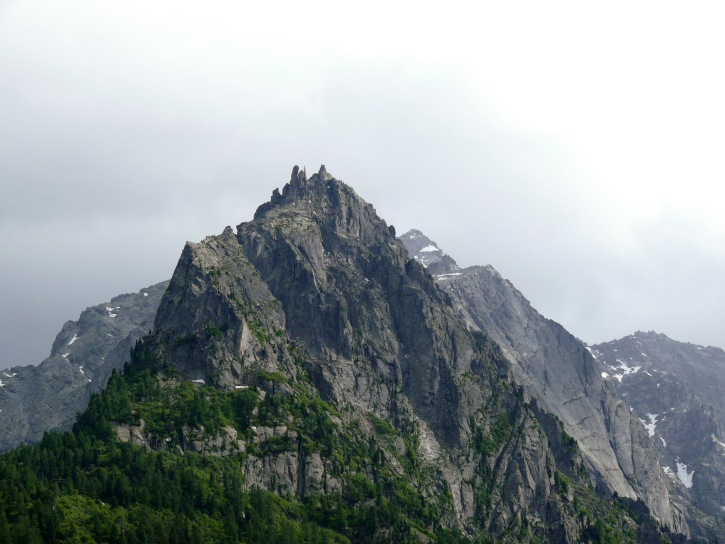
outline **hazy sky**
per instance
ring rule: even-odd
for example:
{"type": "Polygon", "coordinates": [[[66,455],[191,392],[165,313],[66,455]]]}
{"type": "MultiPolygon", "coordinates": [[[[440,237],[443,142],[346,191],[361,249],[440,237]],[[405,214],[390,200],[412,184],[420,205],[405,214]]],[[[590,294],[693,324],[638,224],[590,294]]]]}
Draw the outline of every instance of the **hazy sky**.
{"type": "Polygon", "coordinates": [[[679,340],[725,347],[725,160],[724,10],[715,2],[534,2],[493,2],[471,8],[473,2],[361,2],[249,2],[0,0],[0,367],[41,362],[65,319],[76,319],[83,308],[169,278],[186,239],[195,241],[251,218],[255,208],[286,182],[294,163],[315,171],[323,162],[330,173],[353,186],[396,230],[421,229],[462,265],[491,264],[514,283],[541,313],[559,322],[584,341],[594,343],[651,328],[679,340]]]}

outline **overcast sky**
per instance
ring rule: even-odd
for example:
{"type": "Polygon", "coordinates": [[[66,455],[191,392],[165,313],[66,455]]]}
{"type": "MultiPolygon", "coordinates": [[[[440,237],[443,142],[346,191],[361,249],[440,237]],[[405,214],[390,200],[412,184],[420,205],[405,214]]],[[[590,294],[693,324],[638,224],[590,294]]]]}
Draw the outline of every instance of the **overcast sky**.
{"type": "Polygon", "coordinates": [[[353,186],[400,233],[412,227],[423,231],[463,265],[491,264],[512,281],[542,314],[559,322],[590,344],[652,329],[683,341],[725,347],[725,160],[724,14],[718,3],[608,2],[490,2],[472,9],[471,2],[361,2],[249,2],[0,0],[0,367],[41,362],[64,321],[77,318],[83,308],[169,278],[186,240],[196,241],[251,218],[255,208],[287,181],[294,163],[315,171],[323,162],[331,174],[353,186]]]}

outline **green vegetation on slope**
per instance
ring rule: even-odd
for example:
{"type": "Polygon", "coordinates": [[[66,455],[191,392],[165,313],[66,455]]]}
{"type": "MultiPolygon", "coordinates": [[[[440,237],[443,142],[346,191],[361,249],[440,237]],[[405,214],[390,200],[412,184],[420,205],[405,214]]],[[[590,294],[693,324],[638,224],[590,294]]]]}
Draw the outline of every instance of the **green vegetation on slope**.
{"type": "MultiPolygon", "coordinates": [[[[17,449],[0,456],[0,542],[302,542],[420,542],[421,538],[439,542],[462,542],[462,535],[439,526],[442,514],[433,501],[426,501],[407,479],[387,466],[379,445],[340,427],[334,409],[296,383],[291,394],[261,396],[253,388],[230,392],[183,382],[160,379],[155,362],[143,348],[138,348],[124,374],[114,374],[104,392],[94,397],[70,434],[48,433],[39,445],[17,449]],[[299,432],[296,442],[250,444],[252,452],[262,455],[271,450],[320,451],[337,462],[337,474],[344,483],[340,492],[309,495],[299,499],[244,486],[242,466],[250,452],[222,455],[203,455],[179,448],[184,439],[184,428],[203,425],[205,432],[213,434],[228,426],[236,430],[241,441],[250,438],[253,425],[273,425],[283,422],[299,432]],[[143,422],[152,447],[139,446],[117,440],[116,425],[138,425],[143,422]],[[363,468],[375,475],[368,479],[363,468]]],[[[412,448],[407,448],[402,457],[412,466],[417,465],[412,448]]]]}
{"type": "MultiPolygon", "coordinates": [[[[142,344],[133,351],[133,361],[122,374],[114,373],[103,393],[93,397],[71,433],[50,433],[36,446],[22,447],[0,456],[0,542],[98,542],[121,543],[148,542],[229,542],[264,543],[423,542],[455,543],[471,541],[453,526],[453,500],[449,490],[437,487],[443,481],[436,469],[418,459],[418,433],[404,423],[395,425],[370,413],[346,417],[320,398],[303,370],[299,383],[277,372],[257,371],[255,384],[231,392],[180,380],[174,368],[163,368],[142,344]],[[317,454],[324,462],[329,490],[303,493],[280,486],[268,491],[245,483],[245,463],[252,459],[269,459],[286,454],[307,458],[317,454]],[[120,429],[136,429],[136,444],[119,440],[120,429]],[[259,433],[260,429],[283,429],[285,433],[259,433]]],[[[620,499],[605,502],[574,473],[555,472],[555,489],[582,529],[582,541],[596,543],[629,542],[670,542],[652,522],[643,505],[620,499]]],[[[516,418],[495,401],[481,417],[487,422],[488,432],[471,420],[474,450],[492,464],[515,437],[516,418]]],[[[480,528],[474,538],[481,543],[493,542],[485,529],[496,517],[491,500],[502,493],[483,460],[475,491],[480,528]]],[[[501,542],[542,542],[541,530],[524,517],[498,535],[501,542]]],[[[569,454],[576,454],[577,443],[562,433],[562,447],[569,454]]]]}

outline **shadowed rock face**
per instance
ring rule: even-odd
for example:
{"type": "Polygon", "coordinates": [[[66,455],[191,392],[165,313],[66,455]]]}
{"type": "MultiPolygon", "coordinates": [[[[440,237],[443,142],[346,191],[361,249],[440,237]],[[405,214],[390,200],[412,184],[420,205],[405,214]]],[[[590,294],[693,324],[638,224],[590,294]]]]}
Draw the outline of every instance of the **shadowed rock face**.
{"type": "MultiPolygon", "coordinates": [[[[541,316],[514,286],[491,267],[476,266],[460,270],[449,266],[446,271],[434,274],[437,284],[451,297],[454,306],[464,318],[471,329],[483,331],[501,347],[516,383],[522,385],[528,397],[536,400],[542,408],[560,418],[566,431],[575,438],[581,449],[587,468],[599,487],[622,496],[641,498],[662,522],[680,531],[686,531],[685,523],[672,508],[658,458],[640,421],[630,413],[629,406],[620,399],[610,384],[603,381],[597,364],[584,345],[558,324],[541,316]]],[[[411,244],[411,232],[400,237],[412,252],[418,246],[411,244]]],[[[422,236],[419,232],[412,232],[414,241],[422,236]]]]}
{"type": "Polygon", "coordinates": [[[0,371],[0,452],[21,444],[38,442],[45,432],[55,429],[68,430],[75,421],[76,413],[85,409],[91,395],[104,387],[114,369],[119,370],[129,359],[130,351],[136,341],[151,330],[155,314],[168,282],[162,282],[132,294],[126,294],[115,297],[109,302],[87,308],[77,321],[66,322],[54,341],[50,356],[37,366],[20,366],[0,371]]]}
{"type": "Polygon", "coordinates": [[[671,495],[689,511],[689,516],[707,527],[711,525],[702,515],[706,514],[719,520],[719,532],[725,533],[725,438],[723,433],[725,422],[725,352],[719,348],[699,346],[673,340],[664,335],[651,332],[637,332],[621,339],[591,346],[591,351],[598,363],[601,376],[615,388],[637,417],[646,425],[650,438],[660,455],[671,495]]]}

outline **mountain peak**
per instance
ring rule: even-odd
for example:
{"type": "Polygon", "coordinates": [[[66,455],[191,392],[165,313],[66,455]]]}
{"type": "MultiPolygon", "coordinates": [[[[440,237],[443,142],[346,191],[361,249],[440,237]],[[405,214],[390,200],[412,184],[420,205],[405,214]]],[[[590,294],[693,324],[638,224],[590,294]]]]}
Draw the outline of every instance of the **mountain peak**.
{"type": "Polygon", "coordinates": [[[457,272],[461,269],[454,260],[440,249],[437,244],[426,236],[420,230],[412,229],[407,232],[398,238],[405,247],[412,258],[421,263],[424,267],[428,268],[431,274],[437,275],[457,272]]]}
{"type": "Polygon", "coordinates": [[[308,178],[306,168],[294,165],[289,181],[282,190],[274,189],[270,201],[259,206],[253,218],[257,219],[273,209],[293,203],[304,202],[313,205],[323,205],[330,200],[329,195],[334,186],[343,187],[350,193],[355,194],[351,188],[335,178],[327,172],[325,165],[321,165],[318,172],[308,178]]]}
{"type": "MultiPolygon", "coordinates": [[[[282,231],[295,238],[314,231],[320,231],[324,240],[330,241],[328,234],[335,233],[347,239],[355,239],[370,244],[382,243],[387,246],[396,246],[394,226],[387,226],[385,221],[378,216],[375,208],[361,197],[348,185],[329,174],[323,164],[317,173],[308,178],[305,170],[296,165],[292,171],[290,182],[285,185],[281,192],[276,188],[273,192],[270,201],[260,206],[255,213],[253,223],[260,224],[265,223],[269,227],[282,231]]],[[[406,251],[401,247],[395,251],[402,263],[406,260],[406,251]]]]}

